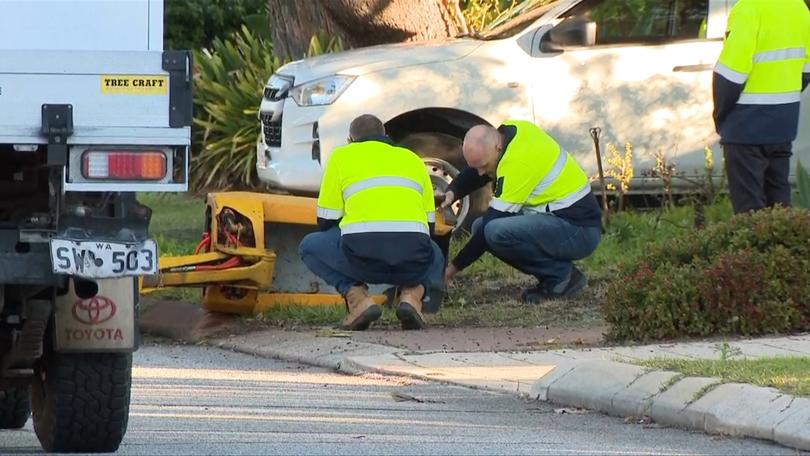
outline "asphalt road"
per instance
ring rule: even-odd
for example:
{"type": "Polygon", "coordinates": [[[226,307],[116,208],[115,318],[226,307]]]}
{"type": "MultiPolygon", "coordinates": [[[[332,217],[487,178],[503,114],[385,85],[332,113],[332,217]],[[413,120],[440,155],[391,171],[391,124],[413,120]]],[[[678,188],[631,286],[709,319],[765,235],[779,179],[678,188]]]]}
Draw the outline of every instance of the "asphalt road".
{"type": "MultiPolygon", "coordinates": [[[[515,397],[395,377],[342,375],[319,369],[197,346],[144,345],[136,354],[129,430],[117,454],[147,455],[261,454],[362,455],[402,454],[407,455],[637,454],[652,455],[685,454],[797,454],[794,450],[758,441],[716,437],[647,425],[631,423],[597,414],[559,414],[549,404],[524,402],[515,397]]],[[[29,423],[19,431],[0,431],[0,454],[29,454],[42,452],[29,423]]]]}

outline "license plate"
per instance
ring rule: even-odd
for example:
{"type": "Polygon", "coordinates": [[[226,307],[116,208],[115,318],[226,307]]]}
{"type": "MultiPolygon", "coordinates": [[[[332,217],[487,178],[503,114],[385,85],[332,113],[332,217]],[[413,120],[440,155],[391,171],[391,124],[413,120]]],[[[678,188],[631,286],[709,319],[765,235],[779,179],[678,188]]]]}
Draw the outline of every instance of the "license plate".
{"type": "Polygon", "coordinates": [[[144,275],[153,275],[157,273],[157,247],[155,242],[150,239],[140,243],[123,243],[92,241],[77,241],[61,239],[51,239],[50,244],[53,272],[59,274],[74,275],[89,278],[109,278],[144,275]]]}

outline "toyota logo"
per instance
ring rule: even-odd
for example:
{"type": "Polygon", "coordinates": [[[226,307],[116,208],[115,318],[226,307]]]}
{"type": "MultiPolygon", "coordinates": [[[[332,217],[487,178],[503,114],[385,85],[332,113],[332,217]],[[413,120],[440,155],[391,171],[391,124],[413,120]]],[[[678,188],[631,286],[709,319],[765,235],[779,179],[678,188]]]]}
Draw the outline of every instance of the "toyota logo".
{"type": "Polygon", "coordinates": [[[76,320],[88,325],[97,325],[106,322],[113,318],[116,313],[116,305],[111,299],[97,294],[96,296],[88,299],[80,299],[73,305],[72,312],[76,320]]]}

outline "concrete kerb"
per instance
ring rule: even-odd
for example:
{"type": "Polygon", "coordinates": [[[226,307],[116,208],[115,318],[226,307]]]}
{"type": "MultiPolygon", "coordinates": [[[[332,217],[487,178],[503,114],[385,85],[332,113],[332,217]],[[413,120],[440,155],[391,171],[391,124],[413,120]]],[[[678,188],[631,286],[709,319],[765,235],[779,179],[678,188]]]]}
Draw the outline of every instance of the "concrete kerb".
{"type": "MultiPolygon", "coordinates": [[[[810,450],[810,400],[782,394],[773,389],[741,384],[723,384],[718,378],[684,377],[674,372],[655,370],[620,362],[603,360],[563,360],[533,384],[528,393],[512,389],[507,380],[478,379],[474,376],[456,372],[448,376],[442,375],[440,368],[421,366],[412,360],[413,354],[397,348],[371,343],[361,343],[333,338],[318,338],[305,334],[297,334],[290,340],[256,340],[247,336],[208,341],[213,345],[249,354],[318,366],[350,374],[376,373],[402,376],[483,390],[512,393],[528,399],[546,401],[563,406],[585,408],[620,417],[649,418],[662,425],[717,434],[764,439],[802,450],[810,450]]],[[[447,354],[449,360],[458,354],[447,354]]]]}

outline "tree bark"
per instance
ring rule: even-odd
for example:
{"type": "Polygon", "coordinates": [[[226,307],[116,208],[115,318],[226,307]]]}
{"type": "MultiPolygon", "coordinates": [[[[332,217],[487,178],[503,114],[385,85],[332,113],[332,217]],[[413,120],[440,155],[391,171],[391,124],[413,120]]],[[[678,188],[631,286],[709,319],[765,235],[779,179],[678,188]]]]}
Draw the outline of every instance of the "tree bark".
{"type": "Polygon", "coordinates": [[[304,57],[313,34],[324,34],[330,37],[340,37],[346,47],[363,47],[377,44],[438,39],[454,36],[459,33],[459,27],[445,0],[267,0],[275,55],[281,59],[289,58],[296,59],[304,57]]]}

